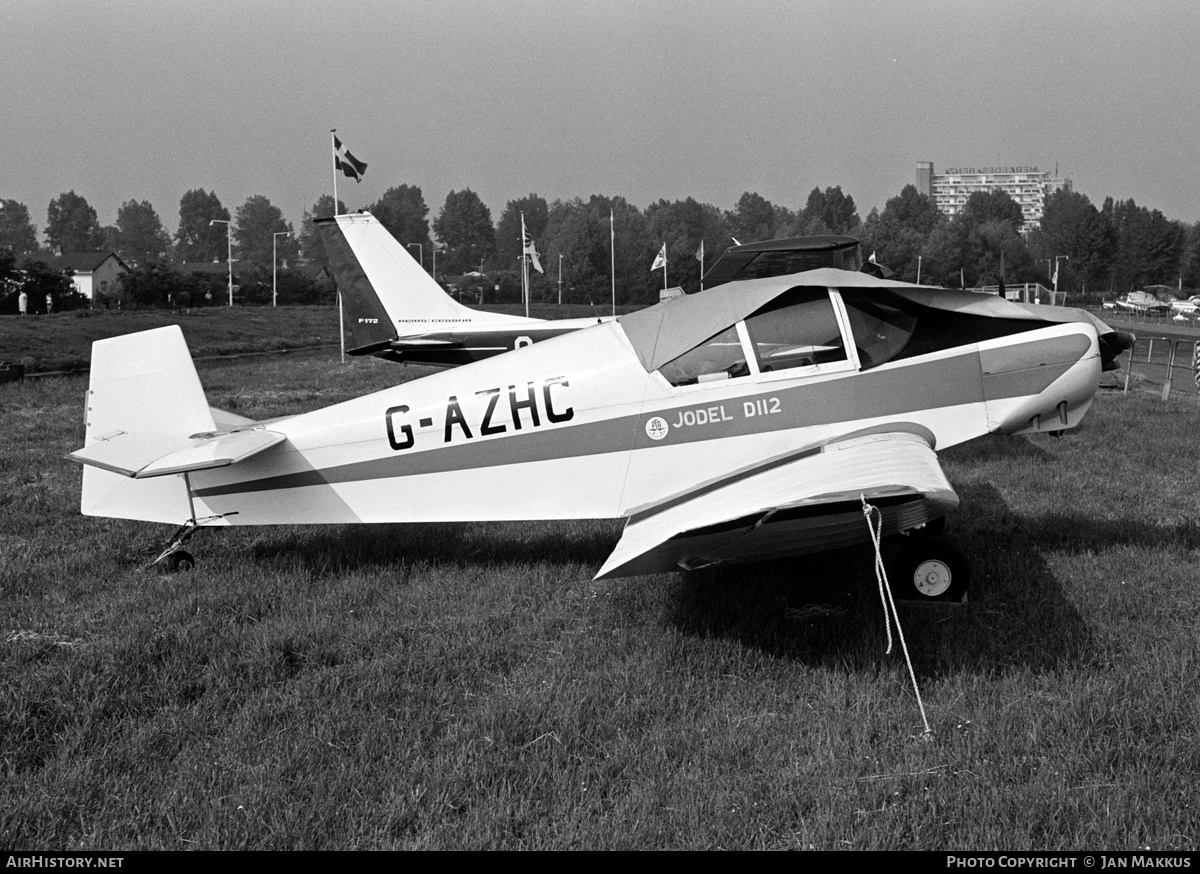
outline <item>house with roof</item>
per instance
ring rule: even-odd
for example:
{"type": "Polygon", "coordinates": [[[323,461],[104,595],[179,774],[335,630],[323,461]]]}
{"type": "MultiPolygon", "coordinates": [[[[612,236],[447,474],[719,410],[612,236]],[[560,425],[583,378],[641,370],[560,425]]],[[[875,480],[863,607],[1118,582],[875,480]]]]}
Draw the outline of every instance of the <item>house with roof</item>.
{"type": "Polygon", "coordinates": [[[76,292],[83,295],[90,301],[95,300],[98,295],[102,297],[116,291],[122,276],[129,272],[129,268],[114,252],[99,252],[69,253],[48,257],[31,256],[29,260],[36,260],[44,262],[51,270],[64,273],[70,278],[76,292]]]}

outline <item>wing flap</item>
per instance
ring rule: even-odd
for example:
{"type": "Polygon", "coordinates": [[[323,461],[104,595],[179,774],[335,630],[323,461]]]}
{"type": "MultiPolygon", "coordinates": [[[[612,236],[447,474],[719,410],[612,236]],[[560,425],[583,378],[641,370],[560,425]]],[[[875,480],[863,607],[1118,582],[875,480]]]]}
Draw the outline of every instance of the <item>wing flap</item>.
{"type": "Polygon", "coordinates": [[[72,460],[137,479],[222,467],[245,460],[285,440],[285,435],[264,429],[254,429],[228,433],[200,440],[189,439],[182,447],[178,436],[134,433],[117,431],[98,437],[83,448],[67,454],[72,460]]]}
{"type": "Polygon", "coordinates": [[[714,564],[753,561],[841,547],[866,541],[869,535],[860,504],[864,496],[883,512],[885,535],[917,527],[954,509],[959,503],[926,437],[906,432],[890,432],[846,439],[794,454],[792,461],[775,459],[754,470],[743,472],[725,483],[697,490],[694,496],[678,496],[633,516],[612,554],[597,574],[598,579],[696,568],[714,564]]]}

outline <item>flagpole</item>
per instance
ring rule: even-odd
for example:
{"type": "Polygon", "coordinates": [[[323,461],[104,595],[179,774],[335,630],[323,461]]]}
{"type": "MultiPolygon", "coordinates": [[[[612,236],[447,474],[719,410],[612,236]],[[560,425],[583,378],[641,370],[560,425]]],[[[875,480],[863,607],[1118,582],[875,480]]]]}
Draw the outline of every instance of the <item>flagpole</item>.
{"type": "Polygon", "coordinates": [[[615,229],[613,211],[610,206],[610,250],[612,293],[612,314],[615,318],[615,229]]]}
{"type": "Polygon", "coordinates": [[[331,129],[331,152],[333,171],[333,215],[337,216],[338,212],[337,177],[337,167],[338,163],[336,154],[335,137],[336,129],[331,129]]]}
{"type": "Polygon", "coordinates": [[[345,364],[345,349],[344,326],[342,295],[339,289],[338,294],[339,324],[340,345],[341,353],[341,363],[345,364]]]}
{"type": "Polygon", "coordinates": [[[525,314],[528,319],[529,316],[529,279],[528,272],[527,233],[525,225],[524,214],[521,212],[521,248],[523,295],[525,307],[525,314]]]}

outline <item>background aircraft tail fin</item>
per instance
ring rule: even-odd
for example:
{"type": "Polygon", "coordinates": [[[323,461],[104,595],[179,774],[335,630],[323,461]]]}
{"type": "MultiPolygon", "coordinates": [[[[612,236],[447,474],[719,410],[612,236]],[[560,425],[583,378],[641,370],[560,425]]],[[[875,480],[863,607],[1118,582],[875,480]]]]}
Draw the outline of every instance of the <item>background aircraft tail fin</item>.
{"type": "Polygon", "coordinates": [[[522,318],[470,309],[453,300],[375,216],[364,212],[313,220],[325,247],[331,269],[342,295],[346,321],[351,330],[353,351],[360,354],[382,348],[393,338],[432,331],[451,331],[458,327],[531,321],[522,318]]]}
{"type": "MultiPolygon", "coordinates": [[[[133,435],[159,448],[188,446],[190,435],[215,431],[215,422],[179,326],[175,325],[98,341],[93,344],[87,400],[85,450],[119,433],[133,435]]],[[[81,507],[83,514],[180,524],[191,517],[191,507],[186,484],[182,477],[168,476],[140,480],[85,463],[81,507]]]]}

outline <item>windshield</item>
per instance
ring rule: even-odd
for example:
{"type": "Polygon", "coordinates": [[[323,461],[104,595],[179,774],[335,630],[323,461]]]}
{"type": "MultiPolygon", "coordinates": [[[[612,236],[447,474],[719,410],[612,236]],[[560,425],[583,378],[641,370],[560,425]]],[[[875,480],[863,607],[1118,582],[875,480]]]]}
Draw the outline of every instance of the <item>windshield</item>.
{"type": "Polygon", "coordinates": [[[881,297],[843,290],[842,296],[862,369],[867,369],[895,358],[904,348],[914,333],[917,320],[915,315],[881,297]]]}
{"type": "Polygon", "coordinates": [[[742,346],[735,327],[731,327],[665,364],[658,371],[674,386],[688,385],[721,380],[749,374],[742,346]]]}
{"type": "Polygon", "coordinates": [[[827,290],[823,288],[797,287],[785,293],[747,318],[746,325],[760,371],[765,372],[844,361],[847,357],[838,323],[827,290]]]}

